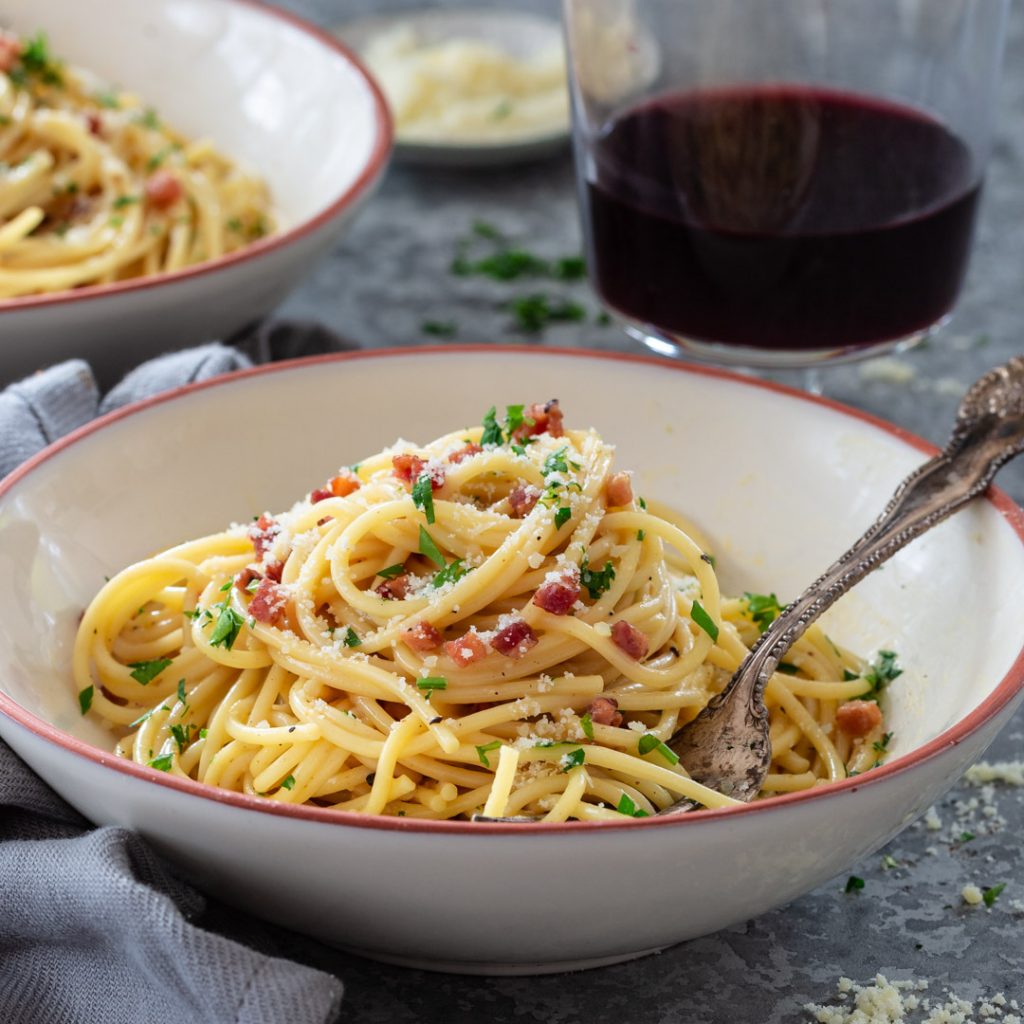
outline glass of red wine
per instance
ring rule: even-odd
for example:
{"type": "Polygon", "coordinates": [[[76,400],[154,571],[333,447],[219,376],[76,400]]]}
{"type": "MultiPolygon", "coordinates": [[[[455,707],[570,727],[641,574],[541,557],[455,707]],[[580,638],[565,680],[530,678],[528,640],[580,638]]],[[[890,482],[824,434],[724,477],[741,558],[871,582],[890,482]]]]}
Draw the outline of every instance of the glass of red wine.
{"type": "Polygon", "coordinates": [[[570,53],[578,184],[591,280],[605,304],[635,336],[660,353],[753,368],[802,368],[883,353],[916,342],[949,318],[965,274],[988,153],[1009,0],[563,0],[570,53]]]}

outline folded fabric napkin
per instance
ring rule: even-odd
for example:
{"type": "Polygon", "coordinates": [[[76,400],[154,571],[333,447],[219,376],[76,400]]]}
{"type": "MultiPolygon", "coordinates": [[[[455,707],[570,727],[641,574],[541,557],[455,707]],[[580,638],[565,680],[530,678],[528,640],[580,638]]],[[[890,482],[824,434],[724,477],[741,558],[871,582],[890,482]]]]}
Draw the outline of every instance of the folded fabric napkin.
{"type": "MultiPolygon", "coordinates": [[[[159,859],[139,836],[122,828],[96,828],[68,807],[0,740],[0,1021],[12,1024],[140,1024],[185,1020],[191,1024],[315,1024],[337,1020],[342,984],[332,975],[286,960],[289,934],[244,918],[236,930],[246,944],[200,927],[207,901],[159,859]]],[[[255,363],[353,347],[317,325],[277,323],[231,345],[215,343],[161,357],[139,367],[102,398],[88,365],[79,360],[68,361],[9,387],[0,394],[0,475],[5,475],[43,447],[96,416],[173,387],[239,370],[255,363]]]]}

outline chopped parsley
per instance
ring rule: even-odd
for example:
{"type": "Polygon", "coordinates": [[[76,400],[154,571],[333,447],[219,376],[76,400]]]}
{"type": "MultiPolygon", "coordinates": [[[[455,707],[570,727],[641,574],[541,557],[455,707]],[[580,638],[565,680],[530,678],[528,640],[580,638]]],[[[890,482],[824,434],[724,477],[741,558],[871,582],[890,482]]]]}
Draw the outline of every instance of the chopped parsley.
{"type": "Polygon", "coordinates": [[[799,667],[793,664],[784,662],[780,662],[777,666],[776,671],[780,672],[787,675],[794,676],[799,673],[799,667]]]}
{"type": "Polygon", "coordinates": [[[453,321],[424,320],[421,325],[421,331],[425,334],[438,337],[452,337],[456,335],[458,330],[457,324],[453,321]]]}
{"type": "Polygon", "coordinates": [[[491,767],[487,754],[501,747],[501,740],[495,740],[483,745],[476,745],[476,750],[481,764],[487,768],[491,767]]]}
{"type": "Polygon", "coordinates": [[[641,529],[636,532],[636,538],[638,542],[643,542],[645,538],[645,531],[641,529]]]}
{"type": "Polygon", "coordinates": [[[103,108],[110,109],[120,109],[120,101],[119,94],[115,91],[111,89],[96,93],[93,98],[97,105],[103,108]]]}
{"type": "Polygon", "coordinates": [[[179,702],[186,707],[188,707],[188,703],[185,683],[185,679],[183,678],[178,681],[177,688],[177,694],[179,702]]]}
{"type": "Polygon", "coordinates": [[[85,715],[91,707],[94,695],[94,686],[91,685],[79,691],[78,697],[81,714],[85,715]]]}
{"type": "Polygon", "coordinates": [[[360,646],[362,642],[359,636],[357,635],[352,627],[348,627],[342,641],[346,647],[352,648],[360,646]]]}
{"type": "Polygon", "coordinates": [[[645,755],[653,751],[657,751],[665,760],[674,765],[679,762],[679,758],[677,754],[655,735],[650,733],[647,733],[640,737],[638,745],[638,751],[641,756],[645,755]]]}
{"type": "Polygon", "coordinates": [[[440,569],[444,569],[446,565],[444,558],[433,539],[422,525],[419,528],[419,552],[436,564],[440,569]]]}
{"type": "Polygon", "coordinates": [[[596,570],[589,567],[588,559],[584,557],[580,570],[580,577],[581,585],[587,589],[591,599],[596,600],[609,589],[615,578],[615,571],[611,562],[606,560],[605,567],[601,570],[596,570]]]}
{"type": "Polygon", "coordinates": [[[888,854],[885,854],[882,859],[882,866],[883,870],[891,870],[900,867],[900,863],[895,858],[888,854]]]}
{"type": "Polygon", "coordinates": [[[412,497],[414,505],[423,511],[428,525],[435,523],[435,513],[433,499],[433,489],[431,476],[424,471],[419,477],[412,488],[412,497]]]}
{"type": "Polygon", "coordinates": [[[201,728],[198,735],[200,739],[206,739],[209,731],[208,728],[201,728]]]}
{"type": "Polygon", "coordinates": [[[229,605],[227,600],[216,606],[221,609],[209,638],[209,645],[214,646],[224,646],[227,650],[231,650],[244,623],[243,617],[229,605]]]}
{"type": "Polygon", "coordinates": [[[25,85],[27,75],[35,75],[46,85],[63,86],[63,78],[60,64],[51,56],[46,35],[40,31],[33,37],[26,41],[19,54],[20,67],[11,70],[10,76],[16,85],[25,85]]]}
{"type": "Polygon", "coordinates": [[[129,666],[132,670],[130,676],[142,685],[147,685],[173,663],[171,659],[162,658],[149,661],[130,663],[129,666]]]}
{"type": "Polygon", "coordinates": [[[588,739],[593,740],[594,738],[594,732],[592,718],[591,714],[588,712],[580,717],[580,725],[584,734],[588,739]]]}
{"type": "Polygon", "coordinates": [[[120,209],[140,202],[140,197],[135,195],[121,195],[114,200],[112,206],[113,209],[120,209]]]}
{"type": "Polygon", "coordinates": [[[534,293],[512,299],[505,307],[512,314],[515,326],[521,331],[531,334],[539,333],[550,324],[558,322],[578,322],[585,319],[586,312],[583,306],[572,300],[554,298],[543,293],[534,293]]]}
{"type": "Polygon", "coordinates": [[[770,625],[781,612],[782,608],[777,597],[774,593],[764,595],[747,592],[743,595],[747,606],[747,612],[749,616],[762,632],[770,625]]]}
{"type": "Polygon", "coordinates": [[[691,610],[691,615],[692,621],[708,635],[713,642],[717,642],[719,634],[719,628],[712,618],[698,601],[694,599],[691,610]]]}
{"type": "Polygon", "coordinates": [[[983,900],[986,907],[992,907],[1006,887],[1007,883],[1000,883],[983,891],[983,900]]]}
{"type": "Polygon", "coordinates": [[[545,477],[549,476],[555,473],[569,473],[569,466],[566,459],[567,446],[563,446],[547,456],[542,466],[542,472],[545,477]]]}
{"type": "Polygon", "coordinates": [[[902,674],[902,670],[897,666],[897,655],[894,651],[879,650],[877,659],[864,678],[871,684],[871,690],[864,694],[861,699],[877,701],[887,686],[902,674]]]}
{"type": "Polygon", "coordinates": [[[859,890],[862,890],[865,886],[865,882],[863,878],[851,875],[848,879],[844,891],[848,893],[859,890]]]}
{"type": "Polygon", "coordinates": [[[178,723],[170,726],[171,734],[177,746],[179,754],[184,752],[191,740],[191,734],[196,727],[191,724],[184,724],[178,723]]]}
{"type": "Polygon", "coordinates": [[[129,728],[134,728],[149,720],[150,717],[158,711],[168,712],[170,709],[164,705],[155,707],[144,713],[129,724],[129,728]]]}
{"type": "Polygon", "coordinates": [[[552,274],[556,279],[564,281],[575,281],[583,279],[586,275],[586,262],[582,256],[570,256],[557,259],[552,266],[552,274]]]}
{"type": "MultiPolygon", "coordinates": [[[[524,412],[524,404],[506,406],[505,429],[507,435],[510,440],[517,430],[527,422],[524,412]]],[[[534,420],[530,420],[528,425],[533,425],[534,420]]]]}
{"type": "Polygon", "coordinates": [[[967,843],[972,841],[977,838],[974,833],[967,831],[960,833],[959,840],[960,843],[967,843]]]}
{"type": "Polygon", "coordinates": [[[136,116],[135,120],[141,125],[149,130],[158,131],[162,127],[157,112],[152,108],[147,108],[144,112],[136,116]]]}
{"type": "Polygon", "coordinates": [[[426,691],[443,690],[447,689],[448,682],[446,678],[442,677],[425,677],[417,680],[417,687],[421,690],[426,691]]]}
{"type": "Polygon", "coordinates": [[[585,751],[581,746],[567,753],[559,759],[559,763],[563,772],[567,772],[584,764],[585,760],[585,751]]]}
{"type": "Polygon", "coordinates": [[[556,509],[554,517],[554,523],[556,530],[560,529],[572,516],[571,508],[563,506],[556,509]]]}
{"type": "Polygon", "coordinates": [[[405,571],[405,567],[403,563],[399,563],[382,569],[378,571],[377,575],[385,579],[391,579],[403,574],[405,571]]]}
{"type": "MultiPolygon", "coordinates": [[[[147,162],[147,170],[153,171],[160,167],[171,153],[177,148],[174,144],[159,151],[151,156],[147,162]]],[[[237,218],[231,218],[227,223],[227,227],[231,230],[241,231],[242,228],[241,223],[237,218]]]]}
{"type": "Polygon", "coordinates": [[[620,813],[630,817],[637,818],[645,817],[649,816],[648,812],[637,807],[635,803],[628,794],[622,793],[621,797],[616,809],[620,813]]]}
{"type": "Polygon", "coordinates": [[[174,757],[172,753],[167,753],[152,759],[148,763],[149,766],[158,770],[167,772],[172,768],[174,757]]]}
{"type": "Polygon", "coordinates": [[[436,589],[441,587],[449,583],[454,583],[466,575],[469,570],[463,563],[461,559],[456,559],[437,572],[434,576],[431,582],[432,587],[436,589]]]}
{"type": "Polygon", "coordinates": [[[289,791],[293,789],[295,785],[295,779],[293,775],[289,774],[281,783],[281,788],[289,791]]]}
{"type": "Polygon", "coordinates": [[[886,752],[889,744],[893,736],[892,732],[886,732],[879,741],[875,741],[872,745],[872,749],[878,753],[882,753],[886,752]]]}
{"type": "Polygon", "coordinates": [[[497,422],[496,417],[496,409],[493,405],[485,415],[483,421],[483,431],[480,442],[483,447],[490,445],[501,445],[504,441],[504,437],[500,427],[497,422]]]}

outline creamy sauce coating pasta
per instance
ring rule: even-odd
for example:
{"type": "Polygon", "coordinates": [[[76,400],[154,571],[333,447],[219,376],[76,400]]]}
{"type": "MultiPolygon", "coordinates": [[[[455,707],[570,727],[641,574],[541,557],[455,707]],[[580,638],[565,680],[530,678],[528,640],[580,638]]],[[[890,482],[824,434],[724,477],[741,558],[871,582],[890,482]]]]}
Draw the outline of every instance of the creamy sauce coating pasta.
{"type": "Polygon", "coordinates": [[[216,150],[208,140],[190,141],[165,125],[159,115],[134,94],[110,87],[88,71],[55,61],[42,34],[26,41],[0,31],[0,299],[52,292],[174,271],[233,252],[276,230],[267,185],[216,150]]]}
{"type": "MultiPolygon", "coordinates": [[[[669,510],[634,493],[631,476],[613,467],[614,451],[594,430],[565,429],[557,402],[488,413],[481,427],[457,431],[423,446],[403,441],[345,469],[286,512],[179,545],[124,569],[104,586],[83,615],[73,655],[82,712],[96,715],[115,731],[117,753],[155,769],[280,802],[418,818],[536,816],[548,821],[621,819],[649,815],[684,796],[714,808],[735,802],[689,778],[665,742],[721,689],[779,607],[774,595],[722,596],[711,557],[669,510]]],[[[883,758],[888,739],[876,701],[882,678],[899,674],[889,654],[873,670],[812,626],[767,685],[774,761],[764,787],[765,795],[813,787],[871,767],[883,758]]]]}

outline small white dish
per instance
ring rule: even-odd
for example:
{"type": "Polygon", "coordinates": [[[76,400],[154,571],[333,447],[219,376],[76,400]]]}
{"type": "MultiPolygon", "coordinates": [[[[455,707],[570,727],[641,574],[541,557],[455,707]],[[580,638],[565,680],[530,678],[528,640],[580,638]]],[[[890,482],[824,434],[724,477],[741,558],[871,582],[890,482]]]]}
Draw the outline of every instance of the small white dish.
{"type": "Polygon", "coordinates": [[[54,54],[140,96],[174,127],[192,138],[210,137],[220,150],[266,179],[282,230],[236,253],[176,272],[54,293],[0,301],[0,382],[10,381],[63,358],[82,356],[107,380],[156,353],[230,335],[275,307],[348,226],[356,210],[369,198],[387,163],[393,134],[385,100],[358,60],[333,37],[283,11],[248,0],[105,0],[100,4],[68,0],[2,0],[0,25],[27,37],[43,30],[54,54]]]}
{"type": "Polygon", "coordinates": [[[115,757],[111,734],[80,712],[69,660],[79,615],[107,575],[144,555],[262,511],[283,508],[337,468],[402,437],[423,441],[481,417],[487,407],[559,396],[569,423],[593,425],[618,447],[618,464],[636,469],[639,492],[675,504],[706,531],[726,592],[761,591],[792,597],[868,526],[898,481],[934,449],[897,428],[823,400],[720,373],[646,358],[480,346],[369,352],[271,366],[185,388],[107,416],[42,452],[0,485],[0,735],[57,791],[93,821],[135,828],[212,894],[270,920],[383,960],[466,973],[536,973],[615,962],[728,926],[793,900],[852,866],[924,812],[984,750],[1024,697],[1024,628],[1019,611],[1024,562],[1024,512],[996,490],[914,543],[835,606],[825,626],[842,644],[869,655],[880,648],[897,649],[905,673],[889,690],[893,756],[884,766],[845,781],[740,807],[639,821],[522,825],[375,817],[279,803],[215,789],[115,757]]]}
{"type": "MultiPolygon", "coordinates": [[[[532,13],[513,9],[471,8],[462,9],[430,8],[370,16],[337,26],[334,33],[361,56],[365,53],[372,40],[407,25],[425,45],[456,39],[464,39],[493,44],[517,59],[524,59],[550,48],[564,46],[561,26],[557,21],[532,13]]],[[[568,150],[570,125],[568,119],[558,130],[505,140],[484,140],[474,143],[439,140],[428,142],[402,139],[399,132],[395,141],[395,159],[401,162],[425,166],[464,168],[500,167],[549,157],[568,150]]]]}

